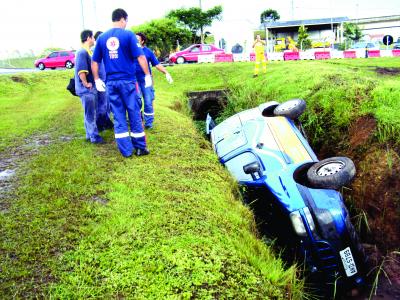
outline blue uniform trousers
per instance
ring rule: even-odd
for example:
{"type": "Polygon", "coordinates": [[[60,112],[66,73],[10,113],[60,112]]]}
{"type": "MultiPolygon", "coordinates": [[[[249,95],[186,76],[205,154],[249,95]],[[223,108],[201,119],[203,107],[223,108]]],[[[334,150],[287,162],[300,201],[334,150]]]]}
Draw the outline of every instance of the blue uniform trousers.
{"type": "Polygon", "coordinates": [[[99,135],[96,120],[97,95],[97,94],[94,90],[86,93],[80,94],[79,96],[81,100],[84,112],[84,125],[86,133],[86,139],[92,142],[96,142],[101,138],[99,135]]]}
{"type": "Polygon", "coordinates": [[[140,99],[137,92],[137,86],[135,82],[126,80],[107,81],[107,89],[109,96],[110,105],[114,116],[114,129],[115,137],[119,150],[123,156],[128,157],[133,154],[134,149],[146,149],[146,139],[140,113],[140,99]],[[129,120],[130,132],[128,125],[129,120]],[[128,114],[128,121],[126,117],[128,114]]]}
{"type": "Polygon", "coordinates": [[[141,95],[143,98],[144,105],[143,106],[143,113],[145,125],[145,127],[151,127],[153,126],[154,116],[154,110],[153,106],[154,96],[154,90],[152,86],[150,87],[145,88],[145,82],[143,77],[142,79],[138,79],[139,88],[140,88],[141,95]]]}
{"type": "Polygon", "coordinates": [[[98,92],[97,111],[97,126],[99,131],[100,131],[113,128],[113,124],[111,120],[110,119],[110,110],[107,92],[98,92]]]}

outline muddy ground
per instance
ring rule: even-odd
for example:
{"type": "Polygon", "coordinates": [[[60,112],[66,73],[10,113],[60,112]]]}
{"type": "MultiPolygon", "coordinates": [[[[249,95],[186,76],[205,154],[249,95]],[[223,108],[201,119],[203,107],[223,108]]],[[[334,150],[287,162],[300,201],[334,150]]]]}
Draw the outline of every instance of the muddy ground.
{"type": "MultiPolygon", "coordinates": [[[[383,144],[378,143],[374,137],[377,129],[377,121],[370,115],[365,115],[354,121],[341,142],[340,154],[352,158],[356,165],[357,173],[355,180],[349,188],[343,190],[347,205],[352,215],[352,221],[358,231],[368,259],[368,278],[371,286],[369,290],[357,299],[369,299],[372,288],[376,288],[371,299],[400,299],[400,154],[399,147],[391,143],[383,144]]],[[[317,155],[320,159],[337,154],[338,149],[331,149],[332,145],[324,144],[317,155]]],[[[381,70],[384,68],[377,68],[378,74],[393,75],[393,70],[381,70]]]]}

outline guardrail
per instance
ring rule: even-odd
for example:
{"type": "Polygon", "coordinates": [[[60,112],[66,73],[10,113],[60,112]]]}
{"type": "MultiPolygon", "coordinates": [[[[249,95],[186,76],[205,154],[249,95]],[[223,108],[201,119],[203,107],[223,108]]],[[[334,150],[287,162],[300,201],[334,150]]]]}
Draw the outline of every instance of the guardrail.
{"type": "MultiPolygon", "coordinates": [[[[400,57],[400,49],[386,50],[374,50],[356,49],[354,50],[350,50],[340,51],[336,50],[316,51],[301,51],[297,52],[293,51],[277,52],[270,52],[265,54],[266,59],[269,61],[278,61],[283,60],[287,61],[296,60],[315,60],[338,59],[372,58],[379,57],[400,57]]],[[[227,54],[207,55],[199,56],[198,62],[201,63],[228,62],[242,62],[255,61],[255,53],[243,53],[241,54],[227,54]]]]}

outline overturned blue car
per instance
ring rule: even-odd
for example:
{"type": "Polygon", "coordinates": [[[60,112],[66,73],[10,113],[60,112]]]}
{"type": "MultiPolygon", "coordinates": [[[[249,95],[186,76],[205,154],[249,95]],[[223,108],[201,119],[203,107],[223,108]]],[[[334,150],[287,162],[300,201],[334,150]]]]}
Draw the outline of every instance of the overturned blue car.
{"type": "Polygon", "coordinates": [[[309,144],[298,117],[303,113],[306,107],[305,100],[293,99],[280,104],[274,101],[262,104],[257,107],[235,114],[217,125],[208,115],[206,129],[219,160],[244,188],[247,200],[260,203],[266,217],[266,227],[286,243],[296,257],[305,262],[308,273],[336,291],[345,291],[362,286],[364,282],[364,252],[351,222],[340,189],[351,182],[355,175],[355,165],[348,157],[334,157],[319,161],[309,144]]]}

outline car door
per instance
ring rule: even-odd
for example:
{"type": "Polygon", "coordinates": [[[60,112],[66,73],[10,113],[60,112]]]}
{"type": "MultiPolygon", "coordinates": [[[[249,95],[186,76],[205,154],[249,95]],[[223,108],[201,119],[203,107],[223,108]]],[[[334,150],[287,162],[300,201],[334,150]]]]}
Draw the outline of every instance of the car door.
{"type": "Polygon", "coordinates": [[[189,51],[185,57],[186,60],[188,61],[197,62],[198,60],[198,56],[201,50],[201,46],[199,45],[194,45],[189,51]]]}
{"type": "Polygon", "coordinates": [[[59,53],[57,52],[52,52],[54,53],[50,53],[49,56],[48,55],[45,65],[46,63],[46,67],[57,67],[58,62],[59,58],[59,53]]]}
{"type": "Polygon", "coordinates": [[[199,54],[200,55],[207,55],[212,54],[212,47],[209,45],[203,45],[201,46],[201,50],[199,54]]]}
{"type": "Polygon", "coordinates": [[[70,60],[69,61],[73,62],[71,58],[69,57],[71,56],[70,52],[66,51],[62,51],[61,53],[60,51],[60,58],[58,62],[58,67],[64,67],[66,62],[66,61],[70,60]]]}

